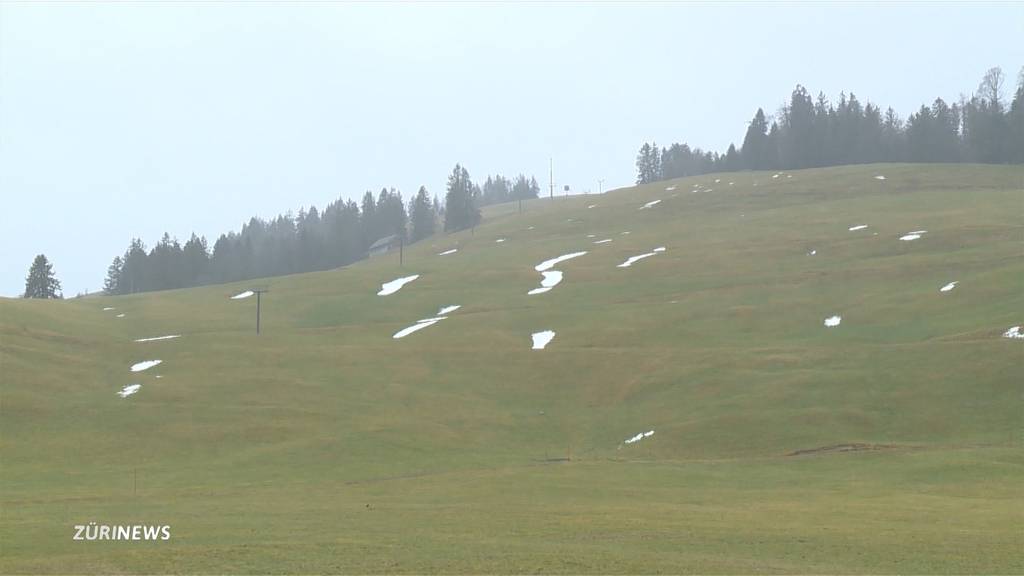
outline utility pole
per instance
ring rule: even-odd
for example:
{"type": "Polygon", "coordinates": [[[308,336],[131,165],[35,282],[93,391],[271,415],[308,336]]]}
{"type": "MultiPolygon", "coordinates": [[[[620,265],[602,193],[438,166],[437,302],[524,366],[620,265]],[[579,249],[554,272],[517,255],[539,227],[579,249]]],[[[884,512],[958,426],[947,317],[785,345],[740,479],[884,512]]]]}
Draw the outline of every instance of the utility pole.
{"type": "Polygon", "coordinates": [[[400,236],[400,267],[404,266],[403,265],[404,259],[404,237],[400,236]]]}
{"type": "Polygon", "coordinates": [[[550,165],[549,170],[549,199],[553,199],[553,191],[554,187],[553,178],[553,158],[549,158],[550,165]]]}
{"type": "Polygon", "coordinates": [[[603,192],[603,185],[604,179],[600,179],[598,180],[599,186],[599,194],[602,194],[603,192]]]}
{"type": "Polygon", "coordinates": [[[257,297],[257,303],[256,326],[256,332],[258,336],[260,333],[261,309],[261,294],[269,291],[266,289],[253,289],[257,297]]]}

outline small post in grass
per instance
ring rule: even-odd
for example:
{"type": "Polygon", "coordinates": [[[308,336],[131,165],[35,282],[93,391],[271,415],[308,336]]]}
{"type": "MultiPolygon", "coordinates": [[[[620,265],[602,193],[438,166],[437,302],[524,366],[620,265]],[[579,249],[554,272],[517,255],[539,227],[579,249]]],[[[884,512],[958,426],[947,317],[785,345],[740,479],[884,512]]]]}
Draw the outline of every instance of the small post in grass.
{"type": "Polygon", "coordinates": [[[257,298],[256,331],[258,336],[261,332],[261,297],[262,293],[269,292],[266,288],[259,288],[251,290],[256,294],[257,298]]]}

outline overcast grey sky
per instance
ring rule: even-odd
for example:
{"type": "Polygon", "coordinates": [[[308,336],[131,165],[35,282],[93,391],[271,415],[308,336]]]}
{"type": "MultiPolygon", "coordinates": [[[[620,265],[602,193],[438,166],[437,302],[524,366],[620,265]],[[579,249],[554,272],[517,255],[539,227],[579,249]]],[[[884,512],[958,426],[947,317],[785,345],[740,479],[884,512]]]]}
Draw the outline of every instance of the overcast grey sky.
{"type": "Polygon", "coordinates": [[[44,252],[53,262],[66,296],[100,289],[107,265],[137,235],[151,247],[165,230],[183,241],[194,231],[213,240],[254,215],[266,217],[394,185],[408,198],[422,185],[443,198],[445,177],[458,161],[479,181],[491,173],[533,173],[546,185],[548,157],[554,157],[556,183],[581,190],[630,184],[636,150],[643,141],[683,142],[720,151],[742,140],[746,123],[759,105],[773,113],[798,82],[833,99],[843,89],[906,116],[924,102],[973,92],[986,69],[1000,65],[1013,84],[1024,61],[1024,4],[676,4],[670,3],[432,4],[175,2],[133,4],[95,3],[0,3],[0,267],[0,295],[19,295],[33,255],[44,252]]]}

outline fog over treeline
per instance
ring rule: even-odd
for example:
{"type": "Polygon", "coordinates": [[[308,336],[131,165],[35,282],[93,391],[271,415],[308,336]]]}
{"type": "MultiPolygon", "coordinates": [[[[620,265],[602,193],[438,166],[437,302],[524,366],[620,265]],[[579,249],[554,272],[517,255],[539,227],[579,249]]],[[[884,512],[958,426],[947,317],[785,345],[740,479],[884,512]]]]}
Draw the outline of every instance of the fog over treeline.
{"type": "Polygon", "coordinates": [[[974,95],[950,104],[940,98],[912,113],[904,122],[890,106],[883,114],[880,107],[870,103],[862,104],[853,93],[840,95],[837,102],[832,103],[821,93],[814,99],[801,84],[795,88],[789,100],[771,120],[760,107],[753,115],[740,149],[732,144],[725,153],[706,151],[678,143],[660,148],[654,143],[644,143],[636,158],[637,184],[721,171],[793,169],[882,162],[927,162],[1024,163],[1024,68],[1018,76],[1016,89],[1009,103],[1004,95],[1006,79],[1001,69],[996,67],[987,72],[974,95]]]}
{"type": "MultiPolygon", "coordinates": [[[[710,152],[677,143],[660,149],[655,143],[644,143],[636,159],[638,184],[721,171],[793,169],[876,162],[945,162],[1024,163],[1024,69],[1019,76],[1011,100],[1004,95],[1006,78],[998,67],[986,73],[975,93],[950,104],[939,97],[902,120],[891,107],[885,111],[870,102],[862,104],[854,94],[841,94],[835,104],[820,93],[815,99],[799,84],[773,119],[758,108],[739,148],[732,144],[725,153],[710,152]]],[[[111,295],[185,287],[336,268],[363,259],[374,242],[392,235],[409,244],[433,234],[441,225],[446,232],[474,227],[480,220],[480,206],[539,197],[539,186],[535,178],[490,176],[480,185],[473,182],[465,168],[457,164],[450,175],[443,204],[423,187],[407,202],[400,191],[385,187],[376,196],[368,190],[359,203],[341,198],[319,210],[313,207],[267,220],[253,217],[238,230],[222,234],[211,247],[204,238],[194,235],[183,244],[166,233],[151,250],[139,239],[133,239],[123,255],[115,257],[107,272],[103,290],[111,295]]]]}
{"type": "Polygon", "coordinates": [[[457,164],[449,176],[444,204],[422,187],[407,203],[398,189],[384,188],[376,196],[368,190],[359,203],[341,198],[323,208],[300,209],[298,215],[284,214],[268,220],[252,217],[239,231],[222,234],[211,248],[205,238],[193,235],[183,244],[166,233],[149,251],[141,239],[133,239],[123,255],[115,257],[108,269],[104,285],[107,294],[123,294],[185,287],[330,269],[346,265],[366,257],[369,249],[376,241],[395,235],[395,242],[413,243],[431,235],[442,225],[446,232],[471,228],[480,222],[480,206],[538,197],[539,186],[535,178],[520,175],[511,180],[500,175],[488,176],[481,186],[473,182],[467,169],[457,164]]]}

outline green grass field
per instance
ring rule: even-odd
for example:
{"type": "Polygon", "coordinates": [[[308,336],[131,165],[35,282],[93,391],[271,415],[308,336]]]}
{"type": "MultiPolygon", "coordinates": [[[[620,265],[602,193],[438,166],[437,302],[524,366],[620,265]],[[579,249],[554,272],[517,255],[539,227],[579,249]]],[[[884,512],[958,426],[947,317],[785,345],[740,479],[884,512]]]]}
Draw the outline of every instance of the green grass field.
{"type": "Polygon", "coordinates": [[[1024,167],[876,165],[789,172],[708,175],[588,196],[530,202],[522,215],[511,205],[491,207],[476,231],[436,236],[406,248],[404,268],[392,254],[338,270],[186,290],[62,301],[0,300],[0,572],[9,573],[561,572],[566,573],[1024,573],[1024,341],[1001,337],[1010,326],[1024,324],[1024,167]],[[158,542],[72,541],[75,524],[170,524],[172,539],[158,542]],[[543,260],[582,249],[590,253],[556,266],[566,278],[548,294],[526,296],[542,279],[532,268],[543,260]],[[397,341],[391,335],[451,303],[463,306],[442,322],[397,341]],[[265,287],[262,336],[254,335],[255,299],[231,300],[227,297],[256,284],[265,287]],[[422,276],[392,296],[377,296],[381,283],[414,273],[422,276]],[[549,328],[558,334],[545,350],[531,350],[531,333],[549,328]],[[623,269],[616,264],[660,245],[668,250],[623,269]],[[158,367],[133,375],[128,366],[147,359],[163,359],[158,367]],[[132,339],[182,333],[177,340],[137,343],[132,339]],[[920,228],[929,231],[917,241],[899,241],[901,235],[920,228]],[[143,387],[124,400],[115,392],[133,382],[143,387]],[[657,433],[629,446],[622,441],[648,429],[657,433]],[[841,326],[826,329],[823,319],[842,315],[841,326]]]}

